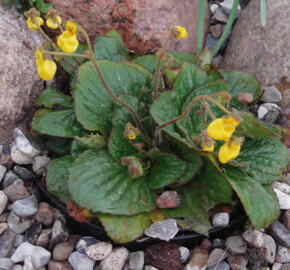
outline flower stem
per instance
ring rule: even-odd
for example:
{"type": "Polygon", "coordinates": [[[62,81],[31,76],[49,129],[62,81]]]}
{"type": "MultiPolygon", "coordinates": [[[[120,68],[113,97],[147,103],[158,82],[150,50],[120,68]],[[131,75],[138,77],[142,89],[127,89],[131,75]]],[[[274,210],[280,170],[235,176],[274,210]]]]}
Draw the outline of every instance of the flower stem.
{"type": "Polygon", "coordinates": [[[78,28],[85,38],[88,46],[89,53],[89,57],[93,64],[97,72],[99,78],[104,87],[113,100],[118,103],[129,111],[133,117],[136,123],[138,128],[143,134],[143,137],[145,141],[151,145],[152,144],[151,140],[148,136],[146,131],[143,126],[142,127],[141,121],[137,115],[130,106],[129,106],[118,98],[110,89],[105,81],[103,76],[97,63],[95,59],[95,57],[91,42],[89,37],[87,33],[84,28],[78,25],[78,28]]]}
{"type": "Polygon", "coordinates": [[[88,55],[84,54],[76,54],[61,52],[57,51],[56,53],[54,50],[54,52],[43,50],[41,51],[45,54],[60,56],[69,56],[74,57],[72,56],[86,58],[90,59],[90,57],[88,55]]]}
{"type": "Polygon", "coordinates": [[[200,55],[202,51],[203,32],[204,27],[205,9],[205,0],[200,0],[199,3],[198,21],[198,25],[196,37],[197,43],[197,54],[200,55]]]}

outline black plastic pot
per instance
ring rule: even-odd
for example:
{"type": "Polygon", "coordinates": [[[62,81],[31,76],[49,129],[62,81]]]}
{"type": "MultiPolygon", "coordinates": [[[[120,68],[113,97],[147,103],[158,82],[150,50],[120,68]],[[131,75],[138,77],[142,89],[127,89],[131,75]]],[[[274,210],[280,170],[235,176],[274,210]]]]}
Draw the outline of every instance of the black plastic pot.
{"type": "MultiPolygon", "coordinates": [[[[110,240],[102,226],[94,223],[82,223],[77,221],[69,215],[65,205],[57,200],[58,199],[51,195],[47,190],[40,182],[39,180],[34,180],[39,190],[43,200],[47,202],[54,207],[60,210],[64,214],[67,219],[68,223],[68,227],[72,230],[73,233],[88,236],[92,236],[102,241],[106,240],[110,240]]],[[[246,217],[242,209],[235,214],[231,216],[231,220],[228,226],[220,228],[214,228],[209,231],[209,239],[219,238],[223,238],[234,231],[242,227],[246,218],[246,217]]],[[[206,236],[190,231],[181,231],[169,242],[175,243],[181,246],[185,246],[191,248],[199,244],[206,236]]],[[[133,251],[144,249],[148,246],[162,242],[161,240],[157,239],[147,238],[146,238],[128,243],[120,244],[126,247],[130,250],[133,251]]],[[[117,242],[115,245],[118,246],[117,242]]]]}

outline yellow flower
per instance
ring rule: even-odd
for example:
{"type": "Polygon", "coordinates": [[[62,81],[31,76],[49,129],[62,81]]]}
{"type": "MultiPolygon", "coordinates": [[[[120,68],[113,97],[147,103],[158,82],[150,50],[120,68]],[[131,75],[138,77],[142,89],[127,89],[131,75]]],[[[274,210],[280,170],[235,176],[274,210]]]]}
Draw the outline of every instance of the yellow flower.
{"type": "Polygon", "coordinates": [[[207,129],[208,134],[212,139],[217,140],[222,140],[226,142],[229,141],[230,138],[234,132],[236,128],[240,123],[238,120],[232,117],[222,117],[224,118],[219,118],[215,120],[210,123],[207,129]]]}
{"type": "Polygon", "coordinates": [[[185,38],[187,35],[187,30],[184,28],[180,26],[174,26],[173,29],[173,36],[180,39],[185,38]]]}
{"type": "Polygon", "coordinates": [[[209,152],[213,152],[214,150],[214,143],[211,141],[206,141],[208,142],[204,142],[202,146],[203,150],[204,151],[209,152]]]}
{"type": "Polygon", "coordinates": [[[43,25],[43,19],[41,17],[37,16],[32,19],[31,17],[28,17],[27,21],[27,25],[29,29],[33,31],[39,29],[39,27],[43,25]]]}
{"type": "Polygon", "coordinates": [[[43,55],[41,51],[38,48],[35,53],[36,55],[36,59],[37,71],[40,78],[46,81],[52,80],[56,72],[57,68],[56,64],[51,60],[49,59],[43,59],[43,55]]]}
{"type": "Polygon", "coordinates": [[[226,143],[220,147],[218,154],[218,158],[220,162],[224,164],[229,162],[229,161],[234,159],[239,155],[241,148],[241,144],[238,142],[234,140],[231,141],[226,143]]]}
{"type": "MultiPolygon", "coordinates": [[[[55,19],[54,19],[50,17],[46,20],[46,23],[49,28],[53,29],[57,29],[59,26],[60,24],[61,26],[62,21],[60,16],[56,16],[55,19]]],[[[48,13],[49,15],[49,12],[48,13]]]]}
{"type": "Polygon", "coordinates": [[[79,43],[77,39],[77,25],[72,21],[68,21],[65,25],[65,29],[66,29],[57,39],[57,46],[62,50],[65,52],[70,53],[74,52],[77,50],[79,43]]]}
{"type": "Polygon", "coordinates": [[[138,129],[134,127],[131,123],[127,123],[126,126],[124,134],[124,137],[130,140],[135,140],[136,138],[140,133],[138,129]]]}

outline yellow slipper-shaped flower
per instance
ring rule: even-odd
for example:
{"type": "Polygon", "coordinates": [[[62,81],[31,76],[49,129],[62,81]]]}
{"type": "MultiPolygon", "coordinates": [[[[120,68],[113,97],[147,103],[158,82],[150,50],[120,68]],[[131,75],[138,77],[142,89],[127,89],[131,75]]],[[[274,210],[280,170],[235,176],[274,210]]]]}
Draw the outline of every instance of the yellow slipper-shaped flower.
{"type": "Polygon", "coordinates": [[[27,25],[29,29],[33,31],[39,29],[41,25],[42,27],[43,23],[43,19],[42,18],[37,16],[38,17],[34,17],[33,21],[31,18],[32,17],[28,17],[27,21],[27,25]]]}
{"type": "Polygon", "coordinates": [[[223,145],[220,148],[218,154],[218,158],[220,162],[224,164],[229,162],[229,161],[234,159],[237,158],[240,152],[241,148],[241,144],[234,140],[230,142],[227,142],[223,145]]]}
{"type": "Polygon", "coordinates": [[[46,81],[52,80],[56,72],[57,68],[56,64],[51,60],[49,59],[43,59],[43,55],[42,53],[38,48],[35,53],[36,53],[36,59],[37,71],[40,78],[46,81]]]}

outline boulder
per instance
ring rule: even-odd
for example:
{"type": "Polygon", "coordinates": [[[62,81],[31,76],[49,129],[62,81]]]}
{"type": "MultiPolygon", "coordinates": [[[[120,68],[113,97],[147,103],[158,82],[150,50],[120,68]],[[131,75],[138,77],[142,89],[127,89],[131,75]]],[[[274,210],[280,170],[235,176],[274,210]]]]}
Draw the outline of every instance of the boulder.
{"type": "MultiPolygon", "coordinates": [[[[61,1],[55,0],[48,0],[60,14],[64,21],[70,18],[76,21],[87,30],[92,39],[99,35],[105,34],[108,30],[115,29],[121,34],[125,42],[127,48],[141,54],[155,52],[165,41],[168,35],[168,29],[174,25],[180,25],[184,27],[188,30],[188,37],[185,39],[172,41],[169,50],[188,51],[195,51],[196,47],[196,36],[198,16],[199,0],[185,0],[181,1],[155,0],[148,0],[144,1],[136,0],[128,0],[124,1],[116,0],[109,1],[105,0],[65,0],[61,1]]],[[[204,33],[206,33],[209,25],[209,10],[207,4],[206,9],[204,33]]]]}
{"type": "Polygon", "coordinates": [[[0,4],[0,116],[0,143],[12,138],[13,129],[18,126],[27,127],[33,111],[33,104],[40,94],[43,88],[43,82],[37,75],[35,63],[35,49],[42,44],[43,39],[37,31],[30,31],[27,27],[24,17],[14,9],[3,9],[0,4]]]}
{"type": "Polygon", "coordinates": [[[235,26],[229,43],[226,52],[222,68],[231,69],[243,71],[253,74],[261,82],[265,85],[285,83],[285,81],[290,82],[290,38],[289,34],[290,28],[290,2],[285,0],[267,0],[267,22],[264,28],[261,26],[260,17],[260,1],[251,1],[240,17],[235,26]]]}

